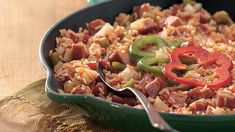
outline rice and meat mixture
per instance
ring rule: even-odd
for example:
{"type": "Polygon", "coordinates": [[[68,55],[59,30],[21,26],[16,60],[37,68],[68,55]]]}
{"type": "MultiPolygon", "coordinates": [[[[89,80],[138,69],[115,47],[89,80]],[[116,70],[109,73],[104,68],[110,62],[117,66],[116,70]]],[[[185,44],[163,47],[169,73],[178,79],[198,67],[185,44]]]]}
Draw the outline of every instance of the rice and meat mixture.
{"type": "Polygon", "coordinates": [[[132,106],[136,108],[142,108],[138,100],[128,93],[117,94],[108,89],[99,79],[99,75],[96,70],[96,62],[99,61],[103,68],[106,75],[106,81],[116,87],[132,87],[137,89],[144,93],[157,111],[173,113],[188,114],[228,114],[235,113],[235,73],[234,69],[235,51],[235,25],[225,10],[216,12],[212,15],[205,10],[200,3],[191,3],[175,4],[167,9],[163,9],[158,6],[154,6],[147,3],[134,7],[132,14],[120,13],[115,19],[113,24],[101,19],[94,20],[86,24],[86,28],[79,28],[77,32],[69,29],[60,29],[60,35],[56,39],[56,47],[54,51],[50,51],[49,55],[54,66],[54,74],[56,78],[61,84],[60,92],[71,94],[83,94],[100,97],[106,100],[132,106]]]}

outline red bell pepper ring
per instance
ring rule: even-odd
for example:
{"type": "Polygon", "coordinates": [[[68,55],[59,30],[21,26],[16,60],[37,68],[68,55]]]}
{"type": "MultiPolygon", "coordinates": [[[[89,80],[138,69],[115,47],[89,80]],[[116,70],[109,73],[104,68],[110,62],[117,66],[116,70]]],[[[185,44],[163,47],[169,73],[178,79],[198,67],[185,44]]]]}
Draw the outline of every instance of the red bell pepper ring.
{"type": "Polygon", "coordinates": [[[167,77],[181,84],[183,84],[191,86],[203,86],[207,85],[210,88],[215,88],[227,86],[229,85],[232,79],[231,75],[231,71],[233,67],[233,65],[231,59],[225,55],[221,53],[215,52],[212,53],[200,47],[196,46],[186,46],[188,47],[177,48],[173,51],[170,57],[170,63],[164,65],[163,70],[163,74],[167,77]],[[182,63],[180,60],[180,55],[186,54],[190,54],[188,53],[192,53],[197,60],[198,64],[202,66],[208,66],[212,64],[216,64],[216,68],[214,71],[216,74],[216,79],[212,82],[206,82],[198,80],[193,78],[179,77],[174,73],[173,74],[173,70],[185,70],[187,67],[187,65],[182,63]]]}

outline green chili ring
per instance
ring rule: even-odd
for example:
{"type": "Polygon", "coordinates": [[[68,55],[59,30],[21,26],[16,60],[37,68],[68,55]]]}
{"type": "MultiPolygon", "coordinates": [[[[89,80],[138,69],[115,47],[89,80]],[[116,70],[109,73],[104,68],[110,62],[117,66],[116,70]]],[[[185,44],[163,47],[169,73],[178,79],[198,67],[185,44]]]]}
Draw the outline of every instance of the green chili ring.
{"type": "Polygon", "coordinates": [[[162,38],[155,35],[148,35],[150,36],[146,36],[135,41],[129,48],[129,53],[131,57],[137,60],[138,60],[144,57],[154,57],[155,55],[155,53],[151,53],[144,51],[143,52],[140,48],[141,46],[155,44],[157,47],[157,51],[160,47],[161,48],[165,46],[168,46],[168,43],[163,39],[162,38]]]}
{"type": "Polygon", "coordinates": [[[151,65],[158,64],[159,60],[157,58],[153,57],[154,58],[142,58],[139,62],[138,60],[137,67],[139,68],[146,72],[149,72],[155,74],[162,74],[162,68],[159,66],[153,66],[151,65]]]}

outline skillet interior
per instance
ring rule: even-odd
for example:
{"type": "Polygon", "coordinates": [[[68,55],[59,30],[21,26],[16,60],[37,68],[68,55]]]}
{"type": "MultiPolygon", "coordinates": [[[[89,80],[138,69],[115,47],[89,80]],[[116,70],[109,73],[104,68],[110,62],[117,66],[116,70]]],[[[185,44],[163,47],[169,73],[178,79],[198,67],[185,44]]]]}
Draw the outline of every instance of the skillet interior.
{"type": "MultiPolygon", "coordinates": [[[[42,39],[40,47],[40,58],[44,66],[47,71],[46,91],[49,97],[53,100],[57,102],[71,102],[76,103],[84,108],[89,114],[91,118],[100,123],[123,130],[142,131],[155,130],[157,129],[152,128],[148,120],[146,113],[142,110],[140,110],[126,106],[114,103],[107,102],[97,98],[89,96],[79,95],[58,94],[57,90],[60,86],[55,80],[53,76],[53,67],[50,62],[48,54],[50,50],[55,48],[55,39],[59,34],[59,29],[63,28],[67,28],[72,29],[76,31],[79,27],[84,27],[86,23],[92,20],[97,18],[101,18],[109,22],[113,22],[114,18],[121,12],[131,12],[133,6],[146,2],[166,8],[175,3],[182,2],[179,0],[113,0],[104,3],[95,5],[79,11],[77,11],[61,20],[54,25],[49,30],[42,39]]],[[[231,129],[235,128],[235,115],[208,115],[204,116],[196,115],[186,115],[162,113],[160,114],[174,127],[179,130],[186,131],[212,130],[217,129],[215,130],[231,129]]],[[[235,14],[235,9],[233,9],[233,5],[235,5],[235,1],[223,0],[225,1],[201,0],[203,7],[212,13],[217,10],[226,9],[234,20],[235,14]]]]}

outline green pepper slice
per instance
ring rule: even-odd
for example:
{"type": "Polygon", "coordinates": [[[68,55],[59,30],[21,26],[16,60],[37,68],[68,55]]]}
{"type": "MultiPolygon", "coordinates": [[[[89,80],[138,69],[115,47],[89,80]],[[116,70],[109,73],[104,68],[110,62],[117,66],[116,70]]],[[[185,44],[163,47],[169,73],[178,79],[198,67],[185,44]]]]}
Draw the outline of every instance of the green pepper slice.
{"type": "Polygon", "coordinates": [[[50,53],[49,56],[51,61],[53,65],[56,65],[60,60],[60,54],[59,53],[55,51],[55,52],[50,53]]]}
{"type": "Polygon", "coordinates": [[[146,36],[135,41],[129,48],[129,53],[131,57],[138,60],[144,57],[154,57],[155,55],[155,53],[145,52],[147,51],[142,51],[140,48],[145,45],[149,45],[154,44],[157,46],[157,51],[160,47],[161,48],[165,46],[168,46],[168,43],[163,39],[162,38],[155,35],[148,35],[150,36],[146,36]]]}
{"type": "Polygon", "coordinates": [[[116,70],[121,71],[125,69],[126,67],[126,65],[119,62],[112,62],[112,67],[116,70]]]}
{"type": "Polygon", "coordinates": [[[142,69],[143,71],[148,72],[155,74],[161,74],[162,72],[162,70],[160,66],[151,66],[158,63],[160,61],[155,57],[152,58],[143,58],[139,61],[138,62],[137,64],[138,68],[142,69]]]}

